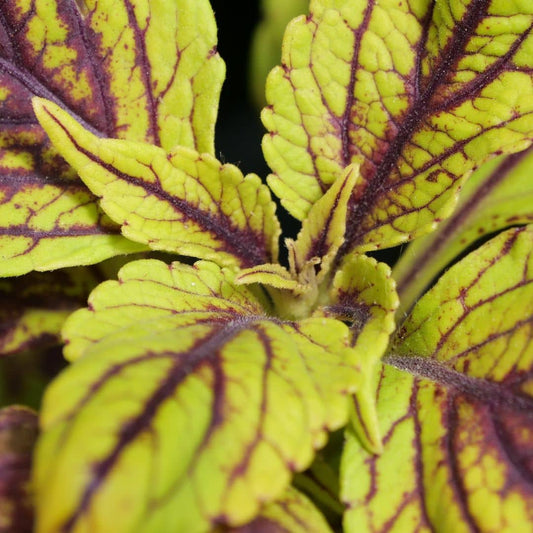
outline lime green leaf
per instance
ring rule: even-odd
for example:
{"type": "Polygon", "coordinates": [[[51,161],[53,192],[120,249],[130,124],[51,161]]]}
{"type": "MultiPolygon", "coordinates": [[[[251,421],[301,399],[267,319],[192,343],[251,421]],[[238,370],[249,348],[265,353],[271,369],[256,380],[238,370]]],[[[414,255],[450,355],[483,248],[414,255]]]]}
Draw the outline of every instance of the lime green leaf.
{"type": "Polygon", "coordinates": [[[79,310],[68,319],[63,330],[66,358],[71,361],[78,359],[83,355],[84,351],[100,340],[122,328],[127,328],[136,323],[154,321],[171,316],[177,313],[189,313],[194,321],[204,317],[227,319],[235,315],[262,315],[263,309],[262,302],[256,298],[249,288],[234,285],[230,274],[211,262],[199,261],[193,267],[176,262],[169,265],[154,259],[148,259],[128,263],[118,272],[118,281],[110,280],[99,285],[90,295],[88,308],[79,310]]]}
{"type": "Polygon", "coordinates": [[[88,309],[75,313],[64,333],[81,356],[54,381],[44,397],[41,420],[42,434],[38,446],[35,481],[40,532],[71,530],[107,523],[112,509],[114,531],[203,531],[218,523],[237,526],[252,520],[262,503],[278,498],[289,482],[291,471],[302,470],[310,464],[315,449],[324,445],[328,430],[343,426],[348,418],[348,398],[360,379],[356,366],[348,358],[348,328],[338,320],[316,317],[297,323],[281,322],[264,314],[260,302],[247,287],[232,285],[232,273],[206,261],[190,266],[148,260],[130,263],[121,270],[119,282],[106,282],[95,290],[88,309]],[[137,474],[132,484],[131,469],[137,474]]]}
{"type": "Polygon", "coordinates": [[[320,269],[317,276],[317,283],[321,282],[329,271],[332,262],[337,252],[344,241],[348,203],[353,189],[359,177],[359,168],[356,164],[348,167],[324,195],[313,205],[303,223],[302,228],[294,244],[292,254],[288,256],[292,261],[292,270],[296,273],[302,273],[309,264],[320,260],[320,269]]]}
{"type": "Polygon", "coordinates": [[[391,272],[388,266],[364,255],[349,254],[334,277],[330,294],[330,305],[323,309],[327,316],[333,316],[346,322],[350,325],[354,354],[363,369],[363,374],[367,377],[358,389],[353,399],[352,422],[359,438],[365,447],[374,452],[379,453],[382,447],[375,406],[376,390],[375,378],[379,370],[379,362],[389,344],[389,338],[395,327],[394,315],[399,302],[391,272]]]}
{"type": "Polygon", "coordinates": [[[472,169],[497,153],[511,153],[529,147],[533,131],[533,84],[531,75],[533,52],[533,3],[502,0],[467,0],[463,2],[404,1],[370,2],[362,0],[316,0],[311,3],[309,17],[299,17],[288,26],[283,45],[282,66],[272,71],[267,82],[267,106],[261,118],[269,132],[263,140],[264,154],[273,172],[268,184],[289,211],[300,220],[349,164],[362,158],[361,178],[353,192],[344,253],[356,248],[361,251],[391,246],[432,230],[438,220],[450,215],[458,187],[472,169]]]}
{"type": "Polygon", "coordinates": [[[249,77],[250,87],[253,99],[258,108],[265,105],[265,81],[270,70],[279,63],[282,38],[286,26],[292,18],[307,12],[309,0],[262,0],[262,20],[255,30],[251,44],[250,55],[249,77]]]}
{"type": "Polygon", "coordinates": [[[346,171],[326,193],[312,208],[304,222],[296,240],[286,239],[285,243],[288,250],[289,270],[278,264],[265,264],[242,270],[236,279],[237,283],[244,284],[261,283],[267,288],[280,316],[291,318],[307,317],[317,304],[319,296],[319,285],[324,282],[336,254],[343,242],[348,202],[358,175],[358,166],[352,165],[346,171]]]}
{"type": "Polygon", "coordinates": [[[258,517],[248,524],[241,527],[222,529],[221,533],[258,533],[262,532],[277,533],[331,533],[331,529],[322,515],[308,498],[294,488],[290,486],[280,499],[266,505],[260,513],[258,517]]]}
{"type": "Polygon", "coordinates": [[[33,504],[30,486],[30,475],[33,449],[38,433],[38,422],[36,413],[24,407],[16,406],[10,406],[0,410],[0,527],[3,532],[29,533],[33,532],[33,504]]]}
{"type": "Polygon", "coordinates": [[[471,245],[479,238],[512,225],[533,222],[533,181],[530,176],[533,165],[533,149],[505,157],[494,159],[475,172],[462,189],[458,206],[452,217],[439,225],[437,231],[413,242],[395,266],[393,275],[397,281],[401,304],[400,313],[406,312],[424,289],[440,271],[464,250],[471,245]]]}
{"type": "Polygon", "coordinates": [[[102,198],[101,206],[112,219],[122,225],[123,234],[130,239],[147,244],[152,248],[216,261],[221,264],[247,267],[276,260],[280,227],[275,215],[275,205],[267,188],[256,175],[243,176],[237,166],[219,163],[214,157],[179,146],[169,154],[158,146],[115,139],[102,139],[90,133],[65,112],[51,102],[35,99],[36,114],[55,145],[69,163],[74,167],[93,193],[102,198]]]}
{"type": "Polygon", "coordinates": [[[30,3],[19,0],[6,0],[3,5],[2,27],[5,38],[3,42],[0,75],[6,118],[11,118],[13,128],[21,117],[33,130],[38,125],[32,117],[31,98],[37,96],[49,98],[83,119],[104,135],[153,143],[168,149],[180,144],[205,152],[214,153],[213,140],[218,99],[224,74],[224,64],[216,52],[216,25],[208,0],[176,0],[169,2],[88,0],[77,1],[37,0],[30,3]]]}
{"type": "Polygon", "coordinates": [[[533,444],[531,417],[533,405],[533,345],[531,331],[533,316],[533,227],[509,230],[488,242],[449,270],[417,304],[399,332],[389,356],[381,372],[378,391],[378,412],[384,444],[383,455],[371,457],[350,434],[343,461],[343,497],[348,504],[345,525],[347,531],[437,531],[441,532],[500,531],[504,532],[527,531],[533,522],[533,492],[531,455],[533,444]]]}
{"type": "MultiPolygon", "coordinates": [[[[15,276],[34,270],[39,271],[52,270],[68,266],[93,264],[119,254],[127,254],[145,250],[145,246],[128,240],[119,235],[120,230],[98,207],[94,197],[81,182],[61,179],[55,180],[43,176],[36,177],[19,166],[11,172],[0,163],[0,277],[15,276]],[[2,176],[4,170],[9,174],[9,179],[2,176]],[[27,184],[19,189],[20,182],[27,184]],[[14,182],[13,175],[18,176],[14,182]]],[[[20,156],[15,164],[19,164],[26,156],[20,156]]]]}
{"type": "Polygon", "coordinates": [[[59,343],[61,329],[65,320],[72,312],[85,304],[88,294],[100,281],[96,272],[86,268],[79,267],[57,271],[52,273],[31,273],[22,278],[0,279],[0,355],[11,354],[35,347],[43,347],[59,343]]]}
{"type": "Polygon", "coordinates": [[[216,51],[216,27],[208,0],[179,0],[168,2],[87,0],[82,2],[49,0],[4,0],[0,20],[0,120],[2,124],[0,139],[0,276],[20,275],[31,270],[48,270],[68,266],[96,263],[114,255],[135,252],[144,248],[121,237],[118,228],[98,209],[97,202],[58,155],[37,122],[31,106],[32,96],[47,97],[79,118],[86,126],[102,135],[151,142],[168,149],[179,143],[201,151],[213,153],[213,132],[224,66],[216,51]]]}

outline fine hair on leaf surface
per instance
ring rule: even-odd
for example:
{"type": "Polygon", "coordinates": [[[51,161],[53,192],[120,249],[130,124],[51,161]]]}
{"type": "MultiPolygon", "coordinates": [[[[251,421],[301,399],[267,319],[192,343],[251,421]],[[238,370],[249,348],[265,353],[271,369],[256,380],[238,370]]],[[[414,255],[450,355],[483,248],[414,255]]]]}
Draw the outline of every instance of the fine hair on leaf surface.
{"type": "MultiPolygon", "coordinates": [[[[17,405],[1,408],[0,526],[17,533],[270,531],[291,532],[524,532],[533,529],[533,380],[533,180],[533,3],[528,0],[319,0],[291,2],[264,0],[253,50],[252,87],[265,131],[261,146],[270,175],[246,174],[215,151],[215,127],[225,67],[217,48],[216,3],[205,0],[5,0],[0,13],[0,356],[20,365],[39,360],[40,372],[27,371],[18,404],[45,388],[37,412],[17,405]],[[67,364],[57,375],[45,372],[47,354],[61,347],[67,364]],[[277,216],[276,201],[302,225],[296,237],[277,216]],[[396,264],[386,264],[375,251],[406,244],[396,264]],[[275,56],[278,63],[266,78],[264,98],[256,92],[275,56]]],[[[3,365],[0,376],[8,382],[11,365],[3,365]]]]}

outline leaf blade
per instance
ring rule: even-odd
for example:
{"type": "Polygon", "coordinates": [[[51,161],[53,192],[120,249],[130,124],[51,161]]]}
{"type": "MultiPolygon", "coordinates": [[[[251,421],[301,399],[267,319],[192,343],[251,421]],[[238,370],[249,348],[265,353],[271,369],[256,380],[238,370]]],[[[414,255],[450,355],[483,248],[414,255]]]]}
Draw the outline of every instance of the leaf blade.
{"type": "Polygon", "coordinates": [[[329,305],[318,311],[341,320],[350,325],[352,349],[367,379],[360,386],[352,399],[351,423],[360,442],[373,453],[381,453],[382,445],[375,402],[377,385],[376,379],[380,366],[380,361],[388,346],[390,337],[395,328],[395,313],[399,303],[395,282],[387,265],[364,255],[352,254],[347,256],[335,275],[331,284],[329,305]]]}
{"type": "Polygon", "coordinates": [[[143,260],[128,263],[119,272],[117,281],[109,280],[99,285],[90,295],[88,308],[79,310],[70,317],[63,329],[63,338],[65,342],[65,356],[72,361],[79,359],[91,346],[121,328],[129,327],[138,322],[146,322],[167,318],[175,313],[191,313],[194,321],[205,315],[216,316],[229,320],[232,316],[247,315],[255,316],[262,314],[263,310],[261,303],[248,288],[233,285],[231,274],[210,262],[199,261],[192,267],[176,262],[169,265],[157,260],[143,260]]]}
{"type": "Polygon", "coordinates": [[[78,171],[81,177],[94,193],[102,198],[101,206],[120,225],[128,238],[148,245],[152,248],[218,261],[226,265],[247,267],[272,261],[277,255],[277,241],[280,230],[275,214],[275,207],[268,190],[254,174],[243,177],[239,169],[232,165],[223,165],[211,156],[181,147],[168,154],[161,148],[151,145],[111,139],[101,139],[91,134],[65,112],[50,102],[35,99],[35,109],[41,123],[64,156],[78,171]]]}
{"type": "Polygon", "coordinates": [[[346,219],[350,195],[359,177],[359,167],[355,164],[346,169],[344,173],[314,205],[310,210],[294,243],[293,259],[295,272],[300,273],[313,261],[320,260],[319,266],[320,270],[317,275],[317,280],[319,284],[329,272],[332,263],[338,250],[343,243],[346,226],[346,219]]]}
{"type": "Polygon", "coordinates": [[[36,120],[31,107],[32,96],[48,98],[69,111],[90,130],[105,135],[160,143],[169,148],[179,143],[213,152],[213,132],[224,68],[216,49],[216,30],[210,5],[206,0],[151,3],[141,0],[123,2],[91,1],[83,3],[40,0],[28,4],[19,0],[6,0],[0,16],[0,94],[3,134],[0,139],[0,241],[2,248],[2,276],[23,274],[32,270],[49,270],[69,266],[93,264],[113,256],[145,250],[120,236],[118,229],[98,208],[96,200],[79,181],[50,144],[36,120]]]}
{"type": "Polygon", "coordinates": [[[530,429],[532,348],[531,323],[533,312],[531,296],[533,233],[531,226],[505,231],[455,265],[417,305],[399,332],[391,354],[385,361],[395,366],[383,365],[379,384],[378,408],[386,445],[382,457],[368,457],[351,437],[344,461],[344,496],[355,506],[347,513],[345,527],[364,527],[372,531],[389,530],[389,524],[429,531],[438,526],[442,532],[500,529],[511,532],[531,523],[530,503],[532,499],[531,466],[527,459],[533,440],[530,429]],[[386,473],[391,484],[381,491],[379,479],[386,473]],[[355,475],[362,476],[358,466],[366,470],[364,483],[355,483],[355,475]],[[424,338],[424,332],[437,325],[438,329],[424,338]]]}
{"type": "Polygon", "coordinates": [[[320,318],[290,324],[249,312],[262,307],[247,288],[232,286],[232,272],[222,270],[210,263],[199,263],[196,267],[142,260],[124,267],[120,282],[99,287],[102,303],[72,316],[88,325],[91,315],[102,324],[97,338],[85,342],[75,363],[51,386],[45,399],[42,418],[43,434],[37,454],[36,486],[38,491],[40,531],[46,531],[105,520],[118,498],[136,511],[122,514],[113,523],[117,531],[139,526],[144,531],[159,531],[167,529],[201,530],[222,522],[235,526],[251,520],[262,502],[276,498],[289,482],[291,471],[304,469],[312,459],[314,448],[324,445],[327,427],[336,428],[347,422],[347,396],[359,381],[358,371],[348,359],[345,344],[346,326],[335,320],[320,318]],[[142,456],[143,470],[138,471],[139,484],[127,482],[130,461],[137,462],[142,456]],[[168,289],[173,283],[175,292],[162,302],[157,293],[168,289]],[[81,455],[77,444],[81,439],[88,444],[81,455]],[[107,325],[122,315],[124,324],[107,325]],[[93,416],[104,409],[109,416],[93,416]],[[89,444],[88,435],[100,435],[89,444]],[[190,290],[204,296],[191,298],[190,290]],[[196,308],[187,304],[187,300],[198,302],[196,308]],[[123,393],[128,400],[116,402],[123,393]],[[238,298],[227,298],[228,291],[238,298]],[[242,305],[249,309],[244,315],[242,305]]]}
{"type": "Polygon", "coordinates": [[[480,168],[466,183],[461,192],[460,201],[456,210],[451,217],[439,225],[436,231],[413,242],[402,256],[394,268],[394,276],[398,283],[398,289],[401,296],[401,313],[405,313],[420,293],[441,270],[463,251],[485,235],[504,229],[509,226],[530,223],[533,219],[531,181],[529,177],[529,168],[533,159],[533,153],[530,149],[513,155],[496,159],[480,168]]]}
{"type": "Polygon", "coordinates": [[[344,254],[354,249],[361,251],[390,246],[430,231],[438,220],[447,217],[453,208],[457,188],[474,167],[497,153],[509,153],[527,148],[531,141],[531,67],[527,59],[532,46],[531,27],[533,14],[529,5],[522,4],[509,11],[504,2],[470,0],[467,5],[454,10],[446,3],[423,2],[408,4],[399,0],[385,3],[315,1],[311,7],[311,17],[294,20],[286,34],[281,68],[273,71],[267,83],[267,98],[270,104],[263,112],[263,121],[269,132],[263,142],[265,156],[274,172],[268,182],[290,212],[300,220],[354,157],[363,157],[362,172],[364,178],[353,194],[344,254]]]}
{"type": "Polygon", "coordinates": [[[250,533],[260,531],[270,531],[274,533],[331,533],[331,529],[320,512],[306,496],[291,486],[287,489],[282,498],[265,506],[258,517],[248,524],[237,528],[229,528],[223,531],[226,533],[250,533]]]}

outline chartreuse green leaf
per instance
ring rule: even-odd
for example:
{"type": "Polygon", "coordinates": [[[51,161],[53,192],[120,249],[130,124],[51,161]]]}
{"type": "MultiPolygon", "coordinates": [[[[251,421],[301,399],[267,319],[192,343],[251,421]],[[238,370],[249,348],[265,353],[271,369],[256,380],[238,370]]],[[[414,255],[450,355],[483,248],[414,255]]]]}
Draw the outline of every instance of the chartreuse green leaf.
{"type": "Polygon", "coordinates": [[[119,229],[98,208],[96,200],[57,154],[35,118],[31,104],[32,96],[45,97],[54,101],[100,135],[154,143],[168,149],[178,144],[214,154],[213,133],[224,66],[216,51],[216,26],[208,0],[174,0],[169,2],[89,0],[80,1],[70,0],[5,0],[2,4],[0,62],[0,119],[2,126],[0,143],[0,276],[21,275],[31,270],[47,270],[82,264],[93,264],[115,255],[135,252],[145,248],[120,236],[119,229]]]}
{"type": "Polygon", "coordinates": [[[33,496],[30,483],[33,449],[38,433],[38,423],[37,414],[28,408],[17,406],[11,406],[0,409],[0,528],[6,532],[29,533],[33,532],[33,496]]]}
{"type": "Polygon", "coordinates": [[[147,250],[145,246],[128,240],[120,235],[120,229],[97,207],[95,197],[79,182],[71,178],[59,179],[41,177],[35,179],[24,168],[28,158],[23,154],[12,159],[13,165],[20,165],[13,169],[9,163],[3,166],[0,160],[0,277],[15,276],[34,270],[39,271],[51,270],[68,266],[94,264],[113,256],[147,250]]]}
{"type": "Polygon", "coordinates": [[[340,319],[350,325],[353,349],[366,377],[354,396],[351,420],[360,442],[372,452],[379,453],[382,449],[381,438],[375,406],[376,390],[376,379],[379,372],[379,362],[389,344],[389,338],[395,327],[394,315],[399,302],[389,266],[365,255],[349,254],[334,277],[329,293],[330,304],[317,312],[340,319]]]}
{"type": "Polygon", "coordinates": [[[233,273],[208,262],[198,262],[194,266],[148,260],[131,262],[121,270],[118,282],[106,282],[95,289],[88,308],[74,313],[64,330],[73,364],[54,381],[45,394],[41,417],[42,434],[37,448],[35,478],[39,532],[87,530],[107,523],[112,513],[114,531],[204,531],[220,523],[236,527],[252,520],[264,503],[280,497],[290,481],[290,473],[308,467],[315,449],[324,445],[328,429],[340,428],[348,419],[348,398],[361,379],[349,346],[349,330],[341,321],[319,316],[298,322],[282,322],[266,314],[260,301],[248,287],[233,285],[233,273]]]}
{"type": "Polygon", "coordinates": [[[54,144],[95,195],[101,197],[101,207],[116,222],[121,224],[123,234],[130,239],[148,245],[152,248],[216,261],[223,265],[247,267],[276,260],[280,228],[275,213],[275,205],[267,188],[256,175],[244,176],[236,166],[227,164],[223,165],[209,154],[201,154],[189,148],[177,147],[170,153],[154,145],[114,139],[102,139],[92,134],[56,105],[48,101],[36,99],[34,104],[36,114],[54,144]]]}
{"type": "Polygon", "coordinates": [[[202,316],[212,319],[217,316],[222,319],[238,315],[262,316],[267,305],[265,299],[259,299],[248,287],[236,286],[231,282],[231,276],[213,263],[202,261],[190,266],[176,262],[169,266],[160,261],[152,259],[131,262],[122,267],[119,272],[117,281],[109,280],[99,285],[90,295],[87,308],[79,310],[70,316],[63,328],[63,337],[65,342],[64,355],[70,362],[79,359],[94,343],[119,330],[141,322],[155,321],[172,316],[176,313],[188,313],[193,321],[199,320],[202,316]]]}
{"type": "Polygon", "coordinates": [[[265,81],[270,70],[280,62],[280,49],[285,28],[291,19],[308,11],[308,0],[292,0],[288,2],[284,0],[263,0],[261,4],[262,8],[262,20],[254,32],[250,52],[249,81],[253,99],[258,107],[265,106],[265,81]]]}
{"type": "Polygon", "coordinates": [[[285,533],[331,533],[331,529],[322,515],[308,498],[294,488],[290,486],[280,499],[268,504],[263,508],[258,517],[248,524],[241,527],[221,529],[221,533],[249,533],[260,532],[285,533]]]}
{"type": "Polygon", "coordinates": [[[531,71],[533,64],[533,3],[524,1],[510,3],[506,0],[416,1],[312,0],[309,16],[293,19],[284,36],[282,66],[272,70],[267,82],[267,107],[261,116],[268,132],[263,141],[264,154],[274,173],[268,178],[271,188],[291,214],[301,220],[350,162],[362,158],[361,178],[353,193],[344,253],[354,249],[361,251],[391,246],[427,232],[451,212],[458,187],[470,171],[493,155],[518,151],[529,147],[533,131],[533,86],[531,71]]]}
{"type": "Polygon", "coordinates": [[[398,291],[401,297],[401,312],[407,311],[419,295],[439,272],[465,249],[481,237],[513,225],[533,222],[533,181],[531,177],[531,169],[533,165],[533,149],[505,157],[494,159],[475,172],[462,189],[459,204],[452,217],[440,224],[436,232],[414,241],[402,256],[394,269],[394,276],[398,284],[398,291]]]}
{"type": "Polygon", "coordinates": [[[342,468],[343,497],[348,505],[345,521],[346,531],[437,531],[441,532],[500,531],[505,532],[528,531],[533,523],[533,494],[531,458],[533,443],[531,416],[533,405],[533,345],[531,332],[533,315],[533,225],[506,231],[488,242],[450,269],[417,304],[399,332],[381,373],[378,386],[377,407],[384,444],[382,456],[370,456],[349,432],[342,468]]]}

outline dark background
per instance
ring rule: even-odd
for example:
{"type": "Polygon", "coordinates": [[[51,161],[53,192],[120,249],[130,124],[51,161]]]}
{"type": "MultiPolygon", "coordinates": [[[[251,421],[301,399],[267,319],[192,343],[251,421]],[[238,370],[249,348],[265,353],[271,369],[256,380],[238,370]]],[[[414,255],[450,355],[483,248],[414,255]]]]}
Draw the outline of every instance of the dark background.
{"type": "MultiPolygon", "coordinates": [[[[248,72],[250,45],[253,33],[261,18],[261,0],[235,0],[230,2],[222,0],[211,0],[218,28],[218,50],[226,64],[226,78],[222,90],[215,139],[216,156],[220,161],[237,165],[244,174],[254,172],[264,180],[269,173],[269,169],[264,160],[261,149],[261,140],[265,130],[260,121],[260,110],[251,103],[248,79],[248,72]]],[[[300,223],[288,214],[275,198],[277,205],[277,215],[283,227],[283,235],[280,240],[280,261],[286,261],[283,239],[287,237],[294,238],[300,229],[300,223]]]]}
{"type": "Polygon", "coordinates": [[[264,130],[259,119],[260,110],[253,107],[249,98],[248,85],[248,68],[250,43],[253,31],[260,19],[260,0],[237,1],[211,0],[218,27],[218,51],[226,63],[226,79],[223,86],[215,140],[216,156],[223,161],[238,165],[244,173],[255,172],[264,178],[269,172],[261,152],[260,143],[264,130]]]}

